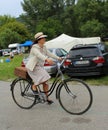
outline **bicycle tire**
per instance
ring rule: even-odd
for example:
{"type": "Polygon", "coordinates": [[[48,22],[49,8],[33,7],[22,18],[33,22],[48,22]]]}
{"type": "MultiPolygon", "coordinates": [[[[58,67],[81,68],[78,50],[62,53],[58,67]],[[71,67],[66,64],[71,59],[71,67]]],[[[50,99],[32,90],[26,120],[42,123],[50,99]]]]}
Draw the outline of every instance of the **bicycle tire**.
{"type": "Polygon", "coordinates": [[[20,78],[16,80],[15,80],[12,86],[12,90],[11,88],[12,93],[12,97],[14,101],[20,108],[25,109],[29,109],[33,107],[35,105],[36,101],[36,97],[37,96],[33,95],[33,93],[31,89],[31,84],[32,86],[31,82],[30,82],[26,79],[20,78]]]}
{"type": "Polygon", "coordinates": [[[72,79],[68,79],[64,81],[64,82],[59,89],[58,94],[58,99],[60,104],[65,111],[71,114],[76,115],[80,115],[88,111],[90,108],[92,104],[93,100],[93,96],[91,90],[87,84],[83,81],[79,79],[74,79],[74,78],[72,79]]]}

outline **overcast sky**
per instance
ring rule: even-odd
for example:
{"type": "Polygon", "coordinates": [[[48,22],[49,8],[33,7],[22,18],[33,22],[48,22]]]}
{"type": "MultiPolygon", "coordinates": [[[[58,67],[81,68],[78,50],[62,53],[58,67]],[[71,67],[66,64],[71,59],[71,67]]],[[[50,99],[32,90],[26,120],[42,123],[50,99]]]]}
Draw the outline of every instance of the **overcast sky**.
{"type": "Polygon", "coordinates": [[[24,1],[22,0],[0,0],[0,15],[10,15],[16,17],[17,17],[24,12],[23,11],[21,4],[21,1],[24,1]]]}

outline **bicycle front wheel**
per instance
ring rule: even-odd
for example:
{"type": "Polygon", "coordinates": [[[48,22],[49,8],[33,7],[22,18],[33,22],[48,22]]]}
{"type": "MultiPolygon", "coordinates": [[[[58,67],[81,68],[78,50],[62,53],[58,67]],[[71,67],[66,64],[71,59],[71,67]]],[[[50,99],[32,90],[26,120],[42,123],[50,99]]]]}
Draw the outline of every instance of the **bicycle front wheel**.
{"type": "Polygon", "coordinates": [[[15,103],[21,108],[25,109],[29,109],[35,104],[36,100],[36,96],[32,94],[34,93],[32,92],[31,88],[31,84],[28,80],[24,79],[20,79],[16,80],[12,87],[12,96],[15,103]]]}
{"type": "Polygon", "coordinates": [[[58,93],[58,97],[60,105],[61,105],[64,110],[71,114],[78,115],[80,115],[86,112],[91,107],[93,99],[92,93],[90,89],[87,84],[82,81],[83,80],[75,79],[69,79],[65,81],[64,82],[60,88],[58,93]]]}

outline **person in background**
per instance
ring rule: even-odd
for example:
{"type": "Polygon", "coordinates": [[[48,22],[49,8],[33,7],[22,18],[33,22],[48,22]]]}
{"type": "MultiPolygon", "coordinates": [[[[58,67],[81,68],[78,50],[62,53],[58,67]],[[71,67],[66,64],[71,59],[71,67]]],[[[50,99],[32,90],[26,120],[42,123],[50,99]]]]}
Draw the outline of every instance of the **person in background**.
{"type": "Polygon", "coordinates": [[[14,54],[11,50],[10,55],[10,59],[13,59],[14,58],[14,54]]]}
{"type": "MultiPolygon", "coordinates": [[[[47,82],[51,77],[50,76],[46,70],[44,68],[44,63],[47,62],[52,65],[53,64],[55,63],[49,58],[53,58],[58,60],[62,60],[61,58],[53,54],[48,50],[47,49],[44,44],[45,44],[47,35],[45,35],[41,32],[40,32],[38,33],[34,36],[35,38],[35,40],[31,48],[30,53],[29,60],[26,65],[27,71],[29,75],[32,79],[34,83],[34,85],[32,87],[33,92],[36,93],[37,93],[37,88],[36,86],[40,84],[43,84],[43,88],[44,92],[47,92],[49,88],[49,86],[47,82]]],[[[48,98],[48,93],[46,93],[47,100],[48,104],[52,104],[54,102],[48,98]]]]}

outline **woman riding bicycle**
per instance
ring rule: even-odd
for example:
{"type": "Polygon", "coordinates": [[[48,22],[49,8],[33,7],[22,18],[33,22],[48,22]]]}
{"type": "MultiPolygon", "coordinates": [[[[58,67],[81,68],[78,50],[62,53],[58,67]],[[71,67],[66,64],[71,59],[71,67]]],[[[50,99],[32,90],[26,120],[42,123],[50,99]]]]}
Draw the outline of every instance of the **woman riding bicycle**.
{"type": "MultiPolygon", "coordinates": [[[[35,95],[36,92],[37,94],[37,88],[36,86],[40,84],[43,84],[43,88],[44,92],[47,92],[49,88],[47,81],[51,78],[47,71],[44,68],[44,63],[47,62],[51,65],[54,64],[53,60],[49,59],[49,57],[59,60],[61,60],[61,58],[53,54],[49,51],[46,48],[44,44],[45,44],[47,35],[45,35],[41,32],[37,33],[34,37],[35,37],[35,40],[33,44],[30,52],[30,56],[29,56],[30,58],[26,65],[27,71],[29,75],[32,79],[34,83],[33,87],[32,85],[32,89],[35,95]]],[[[47,97],[48,94],[46,93],[47,100],[48,104],[52,104],[53,102],[52,100],[48,99],[48,95],[47,97]]]]}

